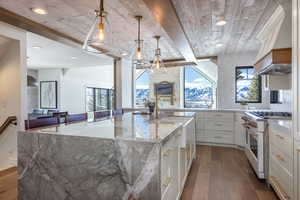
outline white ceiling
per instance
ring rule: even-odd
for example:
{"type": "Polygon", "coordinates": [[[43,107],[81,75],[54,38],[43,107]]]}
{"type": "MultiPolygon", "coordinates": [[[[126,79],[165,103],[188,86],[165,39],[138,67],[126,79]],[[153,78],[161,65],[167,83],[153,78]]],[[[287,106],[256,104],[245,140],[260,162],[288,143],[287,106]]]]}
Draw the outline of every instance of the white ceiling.
{"type": "Polygon", "coordinates": [[[103,55],[97,55],[97,56],[89,54],[83,51],[79,48],[73,48],[55,41],[46,38],[29,32],[27,34],[27,58],[28,56],[27,62],[28,68],[36,69],[47,68],[66,68],[89,67],[97,67],[107,65],[113,65],[113,59],[107,56],[103,55]],[[32,48],[36,46],[42,47],[40,49],[32,48]],[[72,59],[72,57],[76,57],[76,59],[72,59]]]}

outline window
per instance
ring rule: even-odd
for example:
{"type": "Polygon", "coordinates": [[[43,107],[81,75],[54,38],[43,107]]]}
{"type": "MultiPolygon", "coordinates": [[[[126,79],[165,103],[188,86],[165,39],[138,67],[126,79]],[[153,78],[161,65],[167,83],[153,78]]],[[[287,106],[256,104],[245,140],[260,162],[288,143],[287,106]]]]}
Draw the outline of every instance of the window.
{"type": "Polygon", "coordinates": [[[113,90],[111,89],[96,88],[92,88],[88,87],[87,89],[86,87],[86,110],[87,112],[91,112],[103,110],[109,110],[113,108],[113,90]]]}
{"type": "Polygon", "coordinates": [[[137,74],[138,76],[136,80],[136,107],[145,107],[145,102],[149,100],[149,78],[150,72],[149,70],[139,71],[137,69],[137,74]]]}
{"type": "Polygon", "coordinates": [[[246,102],[247,103],[261,103],[261,76],[257,75],[253,67],[236,67],[236,94],[235,92],[236,103],[246,102]]]}
{"type": "Polygon", "coordinates": [[[211,108],[213,107],[215,103],[214,99],[215,91],[215,86],[214,82],[210,80],[198,70],[192,67],[185,67],[184,70],[184,104],[185,108],[211,108]]]}

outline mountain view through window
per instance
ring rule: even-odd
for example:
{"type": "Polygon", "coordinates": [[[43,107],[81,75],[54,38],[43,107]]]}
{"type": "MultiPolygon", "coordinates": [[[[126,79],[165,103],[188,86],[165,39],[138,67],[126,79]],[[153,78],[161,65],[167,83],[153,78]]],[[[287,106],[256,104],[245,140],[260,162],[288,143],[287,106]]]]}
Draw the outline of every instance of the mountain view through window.
{"type": "Polygon", "coordinates": [[[185,67],[185,73],[184,77],[185,85],[184,93],[185,107],[188,108],[211,108],[214,103],[213,98],[213,83],[204,76],[202,74],[192,67],[185,67]]]}
{"type": "Polygon", "coordinates": [[[149,70],[145,70],[136,80],[136,107],[145,107],[145,102],[149,100],[149,76],[150,72],[149,70]]]}

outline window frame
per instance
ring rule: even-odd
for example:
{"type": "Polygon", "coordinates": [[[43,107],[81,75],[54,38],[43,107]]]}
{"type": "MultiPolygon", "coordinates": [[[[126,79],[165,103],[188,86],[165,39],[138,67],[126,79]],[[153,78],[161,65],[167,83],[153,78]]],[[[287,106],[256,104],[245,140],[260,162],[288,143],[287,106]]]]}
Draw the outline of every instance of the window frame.
{"type": "MultiPolygon", "coordinates": [[[[134,92],[134,107],[137,107],[137,97],[136,99],[137,92],[136,94],[137,87],[137,83],[136,85],[137,80],[147,72],[151,73],[150,72],[150,69],[145,69],[139,76],[135,77],[135,81],[134,92]]],[[[149,92],[149,96],[147,100],[148,101],[150,101],[150,86],[151,88],[150,83],[150,73],[149,75],[149,90],[148,88],[149,92]]],[[[144,107],[138,107],[139,108],[146,108],[146,106],[142,106],[144,107]]]]}
{"type": "MultiPolygon", "coordinates": [[[[254,69],[254,67],[252,66],[236,66],[235,69],[235,94],[234,92],[235,98],[235,103],[238,103],[239,104],[243,102],[248,103],[254,103],[254,104],[258,103],[262,103],[262,79],[261,75],[258,75],[259,89],[258,87],[259,91],[259,95],[258,93],[259,96],[257,101],[238,101],[237,98],[237,83],[238,79],[237,81],[238,70],[243,69],[254,69]]],[[[253,80],[251,79],[246,79],[249,80],[253,80]]]]}
{"type": "MultiPolygon", "coordinates": [[[[207,76],[199,71],[195,71],[197,70],[195,69],[191,66],[185,66],[183,70],[183,104],[184,108],[192,108],[190,107],[186,107],[185,91],[185,85],[186,85],[185,81],[186,67],[192,67],[192,68],[195,72],[200,74],[204,78],[212,84],[212,88],[214,89],[214,84],[215,83],[211,82],[211,80],[207,78],[207,76]]],[[[214,99],[212,95],[212,104],[213,102],[212,106],[215,103],[217,103],[213,101],[215,100],[214,99]]],[[[214,93],[214,90],[213,91],[214,93]]]]}
{"type": "MultiPolygon", "coordinates": [[[[112,109],[111,106],[112,101],[111,96],[114,91],[112,90],[114,89],[102,88],[90,87],[86,87],[85,90],[85,106],[86,112],[95,112],[99,111],[110,110],[112,109]],[[107,100],[107,108],[103,110],[97,110],[96,107],[97,107],[96,104],[97,100],[96,99],[96,90],[99,90],[100,100],[101,98],[101,92],[102,90],[106,90],[107,94],[106,96],[107,100]],[[93,91],[93,109],[92,111],[88,111],[87,108],[87,100],[86,102],[87,92],[86,94],[87,89],[92,89],[93,91]]],[[[101,105],[101,102],[100,103],[101,105]]]]}

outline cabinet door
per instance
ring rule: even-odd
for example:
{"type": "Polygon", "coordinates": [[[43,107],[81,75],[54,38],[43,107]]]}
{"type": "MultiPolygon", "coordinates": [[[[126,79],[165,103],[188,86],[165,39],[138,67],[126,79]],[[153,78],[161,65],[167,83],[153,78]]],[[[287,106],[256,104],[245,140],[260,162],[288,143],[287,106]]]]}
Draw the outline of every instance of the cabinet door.
{"type": "Polygon", "coordinates": [[[235,136],[234,134],[235,145],[237,145],[243,147],[245,146],[246,136],[246,131],[244,127],[241,125],[245,122],[240,118],[244,115],[240,114],[236,114],[235,125],[235,136]]]}
{"type": "Polygon", "coordinates": [[[295,200],[300,200],[300,143],[299,141],[295,141],[294,159],[294,194],[295,200]]]}

